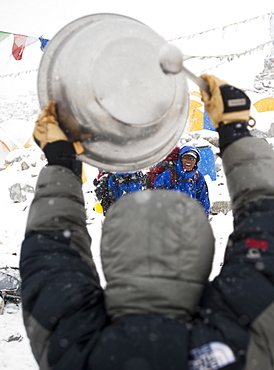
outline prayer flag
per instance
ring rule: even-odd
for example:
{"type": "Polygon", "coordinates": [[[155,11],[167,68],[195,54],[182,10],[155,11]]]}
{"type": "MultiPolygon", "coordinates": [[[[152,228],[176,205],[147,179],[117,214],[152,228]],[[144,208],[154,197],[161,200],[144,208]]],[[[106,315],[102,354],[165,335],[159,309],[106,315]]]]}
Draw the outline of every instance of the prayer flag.
{"type": "Polygon", "coordinates": [[[43,52],[46,46],[49,41],[48,39],[45,39],[41,37],[39,37],[39,39],[41,43],[41,44],[40,48],[43,52]]]}
{"type": "Polygon", "coordinates": [[[10,33],[0,31],[0,43],[2,41],[7,37],[11,35],[10,33]]]}
{"type": "Polygon", "coordinates": [[[23,52],[25,48],[25,44],[27,39],[27,36],[20,35],[16,34],[14,34],[14,41],[12,49],[12,54],[16,61],[17,60],[21,60],[22,58],[23,52]]]}
{"type": "Polygon", "coordinates": [[[14,41],[12,49],[12,54],[16,61],[17,60],[21,60],[22,58],[25,47],[29,46],[30,45],[38,40],[38,38],[26,36],[24,35],[14,34],[14,41]]]}

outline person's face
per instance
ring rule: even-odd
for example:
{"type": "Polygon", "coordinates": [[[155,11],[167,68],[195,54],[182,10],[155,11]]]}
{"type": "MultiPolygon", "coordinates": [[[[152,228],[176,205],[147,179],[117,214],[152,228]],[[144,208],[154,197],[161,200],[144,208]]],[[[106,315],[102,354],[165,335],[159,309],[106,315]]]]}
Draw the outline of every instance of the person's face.
{"type": "Polygon", "coordinates": [[[183,168],[186,171],[192,171],[196,163],[196,159],[192,156],[190,155],[187,155],[183,156],[181,160],[183,168]]]}

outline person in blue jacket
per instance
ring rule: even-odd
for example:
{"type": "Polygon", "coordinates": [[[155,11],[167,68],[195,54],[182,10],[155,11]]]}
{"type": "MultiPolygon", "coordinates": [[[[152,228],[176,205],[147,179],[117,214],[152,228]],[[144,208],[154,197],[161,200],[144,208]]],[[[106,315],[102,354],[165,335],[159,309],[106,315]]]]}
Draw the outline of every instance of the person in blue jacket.
{"type": "Polygon", "coordinates": [[[169,189],[184,192],[192,198],[197,199],[204,209],[208,217],[210,210],[210,202],[208,192],[208,188],[205,179],[203,175],[198,169],[197,165],[200,159],[200,155],[199,151],[196,147],[192,146],[183,146],[179,152],[179,157],[176,163],[174,170],[168,169],[156,177],[154,183],[154,189],[159,188],[169,189]]]}
{"type": "Polygon", "coordinates": [[[145,185],[145,179],[142,171],[117,173],[108,172],[104,171],[100,171],[98,177],[94,179],[95,193],[101,205],[103,210],[103,214],[105,215],[111,205],[117,200],[126,194],[129,194],[134,192],[143,190],[145,185]]]}
{"type": "Polygon", "coordinates": [[[139,172],[135,172],[125,173],[126,172],[119,173],[115,173],[114,176],[110,176],[108,182],[108,188],[113,190],[113,194],[114,194],[116,200],[117,200],[124,195],[127,194],[137,191],[143,190],[144,188],[144,184],[143,175],[141,171],[137,171],[139,172]]]}

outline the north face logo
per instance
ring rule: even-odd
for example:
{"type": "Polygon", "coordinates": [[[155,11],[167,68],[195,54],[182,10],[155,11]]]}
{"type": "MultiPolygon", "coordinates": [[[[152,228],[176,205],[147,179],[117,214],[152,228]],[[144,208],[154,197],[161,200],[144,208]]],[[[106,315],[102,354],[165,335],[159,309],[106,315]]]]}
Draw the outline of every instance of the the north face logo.
{"type": "Polygon", "coordinates": [[[255,239],[247,239],[245,243],[245,247],[248,248],[258,248],[263,250],[267,250],[268,248],[268,243],[269,242],[255,239]]]}

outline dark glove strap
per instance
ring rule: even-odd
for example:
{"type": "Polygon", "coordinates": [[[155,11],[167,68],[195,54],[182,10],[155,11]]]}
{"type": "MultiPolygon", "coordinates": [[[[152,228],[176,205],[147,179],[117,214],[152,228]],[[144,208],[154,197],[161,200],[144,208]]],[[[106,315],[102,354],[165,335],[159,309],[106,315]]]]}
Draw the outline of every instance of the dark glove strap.
{"type": "Polygon", "coordinates": [[[220,123],[219,126],[217,130],[219,134],[219,138],[220,154],[222,157],[223,152],[227,146],[228,146],[233,142],[247,136],[252,136],[249,131],[247,127],[248,123],[247,121],[240,121],[236,122],[233,122],[228,124],[220,123]]]}
{"type": "Polygon", "coordinates": [[[234,112],[238,111],[249,110],[251,102],[248,96],[241,90],[235,87],[228,85],[221,85],[220,88],[224,106],[224,113],[234,112]]]}
{"type": "Polygon", "coordinates": [[[68,168],[74,172],[76,176],[82,177],[82,162],[76,159],[76,153],[74,149],[73,144],[69,142],[60,140],[46,145],[43,150],[45,154],[48,161],[48,165],[59,165],[68,168]]]}

